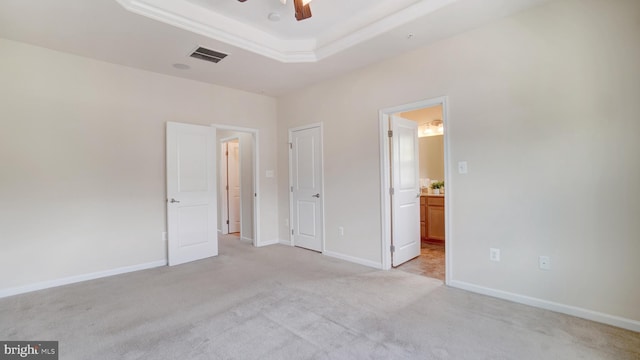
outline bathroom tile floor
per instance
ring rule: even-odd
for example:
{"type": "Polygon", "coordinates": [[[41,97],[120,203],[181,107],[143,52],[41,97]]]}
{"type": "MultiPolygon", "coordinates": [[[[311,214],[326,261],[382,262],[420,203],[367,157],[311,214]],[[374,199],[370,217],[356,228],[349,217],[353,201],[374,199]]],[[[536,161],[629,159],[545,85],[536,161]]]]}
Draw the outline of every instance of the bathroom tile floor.
{"type": "Polygon", "coordinates": [[[441,280],[444,281],[445,277],[445,248],[444,244],[434,244],[423,242],[421,244],[421,254],[420,256],[396,268],[399,270],[441,280]]]}

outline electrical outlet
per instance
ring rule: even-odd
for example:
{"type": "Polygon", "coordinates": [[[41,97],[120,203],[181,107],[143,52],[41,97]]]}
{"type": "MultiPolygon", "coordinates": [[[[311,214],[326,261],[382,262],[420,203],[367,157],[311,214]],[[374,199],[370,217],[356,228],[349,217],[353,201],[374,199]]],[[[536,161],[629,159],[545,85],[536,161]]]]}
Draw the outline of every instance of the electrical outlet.
{"type": "Polygon", "coordinates": [[[549,256],[539,256],[539,268],[542,270],[551,270],[551,260],[549,256]]]}
{"type": "Polygon", "coordinates": [[[340,236],[344,236],[344,227],[340,226],[339,228],[338,226],[338,231],[340,236]]]}
{"type": "Polygon", "coordinates": [[[500,249],[492,248],[490,248],[490,260],[496,262],[500,262],[500,249]]]}

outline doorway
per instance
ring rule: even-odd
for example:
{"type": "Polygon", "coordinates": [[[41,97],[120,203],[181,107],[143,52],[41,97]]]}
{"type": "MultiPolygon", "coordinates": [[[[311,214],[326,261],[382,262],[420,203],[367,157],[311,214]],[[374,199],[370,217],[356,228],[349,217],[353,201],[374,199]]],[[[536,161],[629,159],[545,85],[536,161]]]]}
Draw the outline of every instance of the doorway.
{"type": "Polygon", "coordinates": [[[242,197],[241,174],[240,141],[238,137],[221,139],[220,183],[222,195],[221,197],[222,209],[221,214],[222,216],[221,229],[222,234],[239,234],[241,237],[242,221],[241,217],[242,211],[242,197]]]}
{"type": "Polygon", "coordinates": [[[401,270],[441,279],[447,284],[451,276],[451,248],[452,238],[450,228],[450,196],[452,188],[448,181],[448,129],[446,97],[442,97],[380,110],[382,196],[383,268],[388,269],[399,266],[401,270]],[[399,149],[398,143],[404,141],[396,135],[397,119],[416,126],[415,140],[419,146],[419,150],[411,149],[416,153],[415,157],[407,155],[408,141],[399,149]],[[415,204],[400,206],[397,199],[399,191],[397,187],[413,191],[415,204]],[[398,251],[400,246],[413,243],[416,238],[420,248],[414,246],[403,253],[398,251]],[[414,235],[416,231],[406,231],[419,226],[419,236],[414,235]],[[398,179],[398,172],[405,174],[405,179],[398,179]],[[415,217],[419,217],[418,225],[415,224],[415,217]],[[412,178],[408,179],[406,174],[411,174],[412,178]],[[411,216],[406,215],[408,208],[411,216]]]}
{"type": "Polygon", "coordinates": [[[259,167],[258,146],[258,130],[245,128],[221,125],[213,125],[216,129],[216,143],[219,150],[218,163],[216,174],[218,181],[217,191],[218,195],[218,234],[223,235],[231,234],[242,241],[257,247],[261,245],[259,235],[259,196],[258,192],[259,186],[259,180],[258,171],[259,167]]]}

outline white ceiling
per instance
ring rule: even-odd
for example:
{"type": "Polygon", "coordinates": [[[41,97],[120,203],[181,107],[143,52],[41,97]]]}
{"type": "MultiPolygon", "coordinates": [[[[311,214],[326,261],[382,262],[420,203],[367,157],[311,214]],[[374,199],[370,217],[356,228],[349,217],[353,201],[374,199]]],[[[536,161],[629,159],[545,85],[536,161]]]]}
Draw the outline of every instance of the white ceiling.
{"type": "Polygon", "coordinates": [[[434,42],[454,35],[547,1],[540,0],[314,0],[311,4],[313,18],[295,22],[292,0],[284,7],[279,0],[247,0],[244,4],[234,0],[74,0],[39,1],[32,0],[1,0],[0,5],[0,37],[154,72],[276,96],[434,42]],[[199,45],[230,55],[218,64],[192,59],[189,55],[199,45]],[[270,12],[280,12],[281,19],[278,23],[266,20],[270,12]],[[172,66],[177,63],[189,65],[190,69],[181,71],[172,66]]]}
{"type": "Polygon", "coordinates": [[[366,0],[317,0],[311,2],[312,18],[298,22],[294,16],[293,0],[288,0],[285,6],[279,0],[249,0],[244,3],[233,0],[186,0],[189,2],[200,6],[205,9],[242,22],[280,38],[287,39],[305,39],[322,37],[329,28],[333,31],[336,27],[351,26],[353,30],[403,9],[420,1],[418,0],[380,0],[376,1],[366,0]],[[267,15],[272,12],[281,15],[281,20],[275,23],[268,20],[267,15]]]}

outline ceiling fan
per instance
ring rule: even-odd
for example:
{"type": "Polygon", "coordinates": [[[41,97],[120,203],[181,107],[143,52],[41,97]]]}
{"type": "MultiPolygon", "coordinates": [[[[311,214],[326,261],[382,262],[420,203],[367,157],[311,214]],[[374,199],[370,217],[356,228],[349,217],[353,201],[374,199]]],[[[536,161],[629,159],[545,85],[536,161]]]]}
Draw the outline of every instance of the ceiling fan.
{"type": "MultiPolygon", "coordinates": [[[[304,20],[312,17],[312,15],[309,4],[312,0],[293,0],[295,9],[295,16],[298,21],[304,20]]],[[[279,0],[285,5],[287,0],[279,0]]],[[[247,0],[237,0],[240,2],[244,2],[247,0]]]]}

